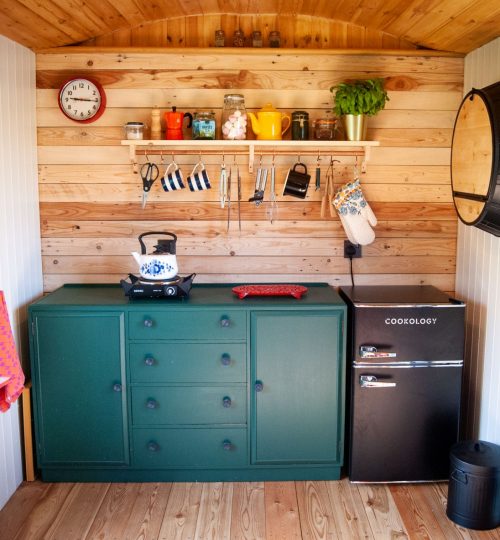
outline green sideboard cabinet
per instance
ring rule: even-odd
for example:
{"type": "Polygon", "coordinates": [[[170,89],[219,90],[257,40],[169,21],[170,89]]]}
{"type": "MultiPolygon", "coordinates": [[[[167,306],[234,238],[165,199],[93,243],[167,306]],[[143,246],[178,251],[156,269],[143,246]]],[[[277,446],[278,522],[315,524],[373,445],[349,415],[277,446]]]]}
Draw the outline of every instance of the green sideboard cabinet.
{"type": "Polygon", "coordinates": [[[193,285],[189,299],[128,300],[119,286],[108,285],[66,285],[29,306],[32,373],[37,464],[45,481],[224,481],[338,479],[343,461],[345,378],[345,305],[333,288],[325,284],[311,284],[302,299],[287,297],[251,297],[239,300],[228,285],[193,285]]]}

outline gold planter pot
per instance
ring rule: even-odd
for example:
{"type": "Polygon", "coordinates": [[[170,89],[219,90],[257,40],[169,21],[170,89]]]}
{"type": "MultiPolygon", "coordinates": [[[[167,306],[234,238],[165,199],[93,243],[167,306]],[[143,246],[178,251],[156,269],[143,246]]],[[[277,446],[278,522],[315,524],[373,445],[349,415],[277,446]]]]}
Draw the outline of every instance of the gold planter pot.
{"type": "Polygon", "coordinates": [[[346,139],[350,141],[362,141],[366,140],[368,120],[368,116],[364,115],[349,115],[349,114],[342,117],[344,125],[346,139]]]}

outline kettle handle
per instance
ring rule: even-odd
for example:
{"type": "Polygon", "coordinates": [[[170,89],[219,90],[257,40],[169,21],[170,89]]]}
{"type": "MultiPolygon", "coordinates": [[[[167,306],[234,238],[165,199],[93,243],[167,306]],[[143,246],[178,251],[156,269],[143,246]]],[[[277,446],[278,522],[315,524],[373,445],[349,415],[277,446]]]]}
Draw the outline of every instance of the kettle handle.
{"type": "MultiPolygon", "coordinates": [[[[162,232],[150,232],[142,233],[138,238],[141,248],[141,254],[144,255],[146,254],[146,247],[142,239],[144,237],[150,235],[168,235],[172,237],[174,242],[174,247],[177,240],[177,235],[173,234],[175,233],[166,232],[160,231],[162,232]]],[[[175,248],[172,253],[172,250],[171,253],[175,255],[175,248]]]]}
{"type": "Polygon", "coordinates": [[[295,171],[298,166],[300,166],[304,168],[304,174],[307,174],[307,167],[304,163],[300,162],[296,162],[292,170],[295,171]]]}
{"type": "Polygon", "coordinates": [[[192,125],[193,117],[191,113],[187,112],[185,114],[184,112],[184,117],[188,117],[189,118],[189,122],[187,126],[187,128],[190,128],[192,125]]]}

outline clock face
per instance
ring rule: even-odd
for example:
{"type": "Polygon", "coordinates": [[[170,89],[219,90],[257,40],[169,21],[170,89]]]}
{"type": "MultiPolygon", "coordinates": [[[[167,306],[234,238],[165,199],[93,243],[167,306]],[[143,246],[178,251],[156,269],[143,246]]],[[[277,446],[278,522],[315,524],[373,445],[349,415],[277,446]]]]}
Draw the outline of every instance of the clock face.
{"type": "Polygon", "coordinates": [[[61,88],[59,94],[59,106],[62,112],[69,118],[75,121],[83,123],[89,123],[98,119],[104,111],[106,103],[106,99],[104,91],[101,85],[95,81],[85,78],[74,78],[64,83],[61,88]]]}

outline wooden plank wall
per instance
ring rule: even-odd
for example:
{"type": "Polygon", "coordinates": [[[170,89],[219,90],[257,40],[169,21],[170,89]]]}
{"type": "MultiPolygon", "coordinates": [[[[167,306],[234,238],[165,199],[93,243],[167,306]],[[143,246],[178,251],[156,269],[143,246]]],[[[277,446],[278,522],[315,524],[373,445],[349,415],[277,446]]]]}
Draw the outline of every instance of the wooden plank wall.
{"type": "MultiPolygon", "coordinates": [[[[390,99],[386,109],[370,120],[368,139],[380,140],[380,147],[374,148],[362,181],[364,193],[379,220],[374,244],[363,248],[363,257],[354,261],[355,284],[433,284],[446,291],[454,291],[457,221],[451,197],[449,170],[450,142],[455,115],[461,100],[463,81],[463,58],[440,55],[352,53],[330,51],[185,49],[176,51],[152,49],[131,50],[66,49],[37,54],[37,111],[40,207],[45,291],[49,291],[67,282],[116,282],[137,267],[129,252],[138,248],[137,235],[150,230],[172,231],[179,235],[178,257],[181,274],[196,272],[198,282],[326,281],[334,285],[350,283],[348,260],[343,258],[344,232],[336,216],[320,217],[322,190],[309,189],[305,201],[281,196],[284,176],[298,156],[276,157],[279,218],[271,224],[267,218],[265,204],[258,208],[247,200],[253,194],[255,177],[247,172],[245,155],[236,158],[243,174],[242,229],[239,233],[233,193],[232,221],[227,231],[227,209],[220,209],[218,183],[220,156],[204,156],[213,185],[211,190],[194,194],[187,189],[166,194],[157,181],[144,211],[141,207],[142,184],[129,165],[128,149],[120,145],[123,123],[136,120],[148,123],[153,105],[167,111],[173,104],[183,111],[215,110],[219,118],[225,93],[238,91],[244,94],[247,110],[257,110],[268,101],[285,112],[308,109],[312,121],[332,107],[330,86],[344,78],[386,76],[390,99]],[[79,74],[90,75],[103,83],[109,104],[103,116],[91,125],[80,125],[64,118],[57,105],[58,87],[66,78],[79,74]]],[[[354,159],[343,157],[335,168],[336,185],[352,178],[354,159]]],[[[196,156],[177,156],[186,176],[196,160],[196,156]]],[[[317,159],[303,157],[312,172],[317,159]]],[[[321,160],[323,181],[328,159],[321,160]]]]}
{"type": "Polygon", "coordinates": [[[83,45],[106,47],[140,46],[157,47],[215,47],[215,31],[221,29],[225,32],[227,46],[231,46],[234,30],[241,29],[245,36],[245,47],[252,47],[252,32],[256,30],[261,31],[264,48],[269,46],[268,36],[272,30],[280,31],[281,46],[287,48],[311,49],[332,48],[358,48],[375,49],[379,48],[408,49],[417,48],[414,44],[385,32],[338,20],[292,13],[268,14],[223,14],[218,13],[171,18],[146,22],[97,36],[83,43],[83,45]]]}

